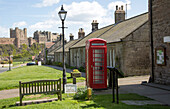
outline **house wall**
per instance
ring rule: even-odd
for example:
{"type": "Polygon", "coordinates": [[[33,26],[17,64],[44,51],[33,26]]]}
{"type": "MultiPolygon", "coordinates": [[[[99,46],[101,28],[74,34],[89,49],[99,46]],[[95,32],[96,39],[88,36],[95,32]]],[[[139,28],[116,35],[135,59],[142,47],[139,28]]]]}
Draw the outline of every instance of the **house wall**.
{"type": "Polygon", "coordinates": [[[125,75],[139,75],[150,74],[150,53],[149,30],[149,24],[147,21],[146,23],[133,32],[128,36],[126,38],[122,39],[123,43],[123,47],[122,51],[123,57],[123,67],[122,71],[123,71],[125,75]]]}
{"type": "Polygon", "coordinates": [[[133,32],[125,38],[120,42],[115,43],[107,44],[107,66],[112,66],[117,68],[124,73],[125,76],[139,75],[150,74],[150,61],[149,57],[150,53],[150,46],[149,37],[148,22],[147,22],[135,31],[133,32]]]}
{"type": "Polygon", "coordinates": [[[85,47],[80,47],[82,48],[78,48],[70,49],[70,66],[81,67],[85,67],[85,47]]]}
{"type": "MultiPolygon", "coordinates": [[[[63,53],[61,52],[56,52],[54,53],[54,57],[55,61],[54,59],[55,62],[59,62],[63,63],[63,53]]],[[[69,52],[67,52],[69,51],[65,52],[65,64],[69,65],[69,52]]]]}
{"type": "Polygon", "coordinates": [[[170,0],[152,0],[153,4],[152,9],[152,16],[153,26],[152,24],[153,29],[152,34],[153,34],[153,38],[154,54],[154,62],[155,60],[154,69],[154,81],[155,83],[166,84],[170,84],[170,59],[169,61],[170,55],[170,43],[164,43],[163,41],[163,37],[166,36],[170,36],[170,10],[169,8],[170,4],[170,0]],[[156,61],[156,56],[155,49],[161,47],[165,49],[166,55],[165,53],[166,64],[162,66],[157,65],[155,59],[156,61]]]}
{"type": "Polygon", "coordinates": [[[119,42],[115,43],[107,44],[107,66],[110,66],[118,68],[119,70],[123,72],[122,70],[123,68],[123,57],[122,59],[123,55],[122,53],[123,51],[123,46],[122,42],[119,42]]]}

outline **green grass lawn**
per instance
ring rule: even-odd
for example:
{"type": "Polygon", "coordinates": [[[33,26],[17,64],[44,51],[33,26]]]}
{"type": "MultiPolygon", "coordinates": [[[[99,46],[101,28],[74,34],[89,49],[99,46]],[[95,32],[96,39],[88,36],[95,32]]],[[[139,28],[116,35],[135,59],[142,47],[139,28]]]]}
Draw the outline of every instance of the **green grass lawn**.
{"type": "MultiPolygon", "coordinates": [[[[62,71],[54,69],[49,67],[43,66],[23,66],[25,67],[21,67],[14,69],[11,70],[13,71],[8,71],[1,73],[0,74],[0,90],[16,88],[19,86],[19,81],[25,82],[30,81],[36,80],[51,79],[57,79],[62,78],[62,71]]],[[[77,78],[77,82],[84,81],[85,81],[85,78],[81,77],[79,78],[77,78]]],[[[71,79],[67,79],[67,83],[72,83],[72,77],[71,79]]],[[[67,73],[67,77],[70,77],[70,75],[71,74],[67,73]]]]}
{"type": "Polygon", "coordinates": [[[21,64],[28,63],[32,61],[26,61],[23,63],[23,61],[18,61],[16,62],[11,63],[14,65],[12,66],[17,66],[21,64]]]}
{"type": "MultiPolygon", "coordinates": [[[[144,106],[127,105],[125,104],[120,102],[119,104],[113,103],[112,102],[112,96],[111,94],[105,95],[95,95],[92,100],[73,100],[73,94],[69,95],[65,94],[63,94],[63,100],[61,101],[56,101],[45,103],[28,105],[26,106],[15,106],[15,104],[18,100],[19,102],[19,97],[12,98],[0,100],[0,108],[4,108],[19,109],[93,109],[97,108],[102,109],[170,109],[170,107],[166,106],[156,105],[142,105],[144,106]]],[[[149,100],[151,99],[141,96],[140,96],[136,94],[120,94],[120,100],[149,100]]],[[[56,95],[46,95],[40,94],[42,95],[37,95],[31,96],[33,95],[27,96],[25,96],[23,100],[41,99],[47,98],[46,99],[50,98],[54,98],[58,96],[56,95]]]]}

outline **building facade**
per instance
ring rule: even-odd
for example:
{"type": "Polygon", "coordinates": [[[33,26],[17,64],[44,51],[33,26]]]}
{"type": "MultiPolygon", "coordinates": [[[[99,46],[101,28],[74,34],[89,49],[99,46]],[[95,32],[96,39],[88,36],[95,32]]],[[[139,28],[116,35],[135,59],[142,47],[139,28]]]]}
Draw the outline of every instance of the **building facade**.
{"type": "Polygon", "coordinates": [[[150,27],[151,37],[153,38],[152,43],[153,41],[153,54],[151,58],[152,59],[153,59],[153,66],[152,74],[151,72],[153,82],[163,84],[170,84],[170,59],[169,61],[170,55],[170,40],[169,42],[170,36],[170,0],[149,0],[150,21],[150,27]]]}
{"type": "Polygon", "coordinates": [[[56,42],[59,38],[60,37],[58,33],[52,33],[48,31],[42,31],[44,32],[39,31],[35,31],[34,34],[33,40],[34,38],[36,42],[39,43],[52,42],[56,42]]]}

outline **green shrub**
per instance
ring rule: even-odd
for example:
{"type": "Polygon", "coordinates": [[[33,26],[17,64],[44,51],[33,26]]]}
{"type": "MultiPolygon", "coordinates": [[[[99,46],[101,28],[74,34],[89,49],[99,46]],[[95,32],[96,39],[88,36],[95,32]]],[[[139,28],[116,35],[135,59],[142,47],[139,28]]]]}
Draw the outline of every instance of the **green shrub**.
{"type": "Polygon", "coordinates": [[[1,64],[9,64],[9,62],[7,61],[2,61],[1,64]]]}
{"type": "Polygon", "coordinates": [[[85,68],[81,66],[81,67],[77,69],[81,72],[85,72],[85,68]]]}
{"type": "Polygon", "coordinates": [[[75,100],[86,100],[87,98],[87,88],[78,88],[77,91],[73,97],[75,100]]]}

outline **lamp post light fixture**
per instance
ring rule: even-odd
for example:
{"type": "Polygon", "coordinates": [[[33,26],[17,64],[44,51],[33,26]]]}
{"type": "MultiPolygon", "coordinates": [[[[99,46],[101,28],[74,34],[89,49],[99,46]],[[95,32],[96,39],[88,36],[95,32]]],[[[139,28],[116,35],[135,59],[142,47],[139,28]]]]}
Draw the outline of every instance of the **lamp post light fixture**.
{"type": "Polygon", "coordinates": [[[66,74],[65,61],[65,57],[64,44],[65,41],[63,40],[65,39],[64,36],[64,27],[65,29],[64,25],[64,21],[66,17],[67,11],[64,10],[64,9],[62,4],[61,9],[58,13],[59,16],[62,22],[62,28],[61,26],[62,30],[63,42],[63,94],[65,91],[65,85],[67,82],[66,74]]]}

